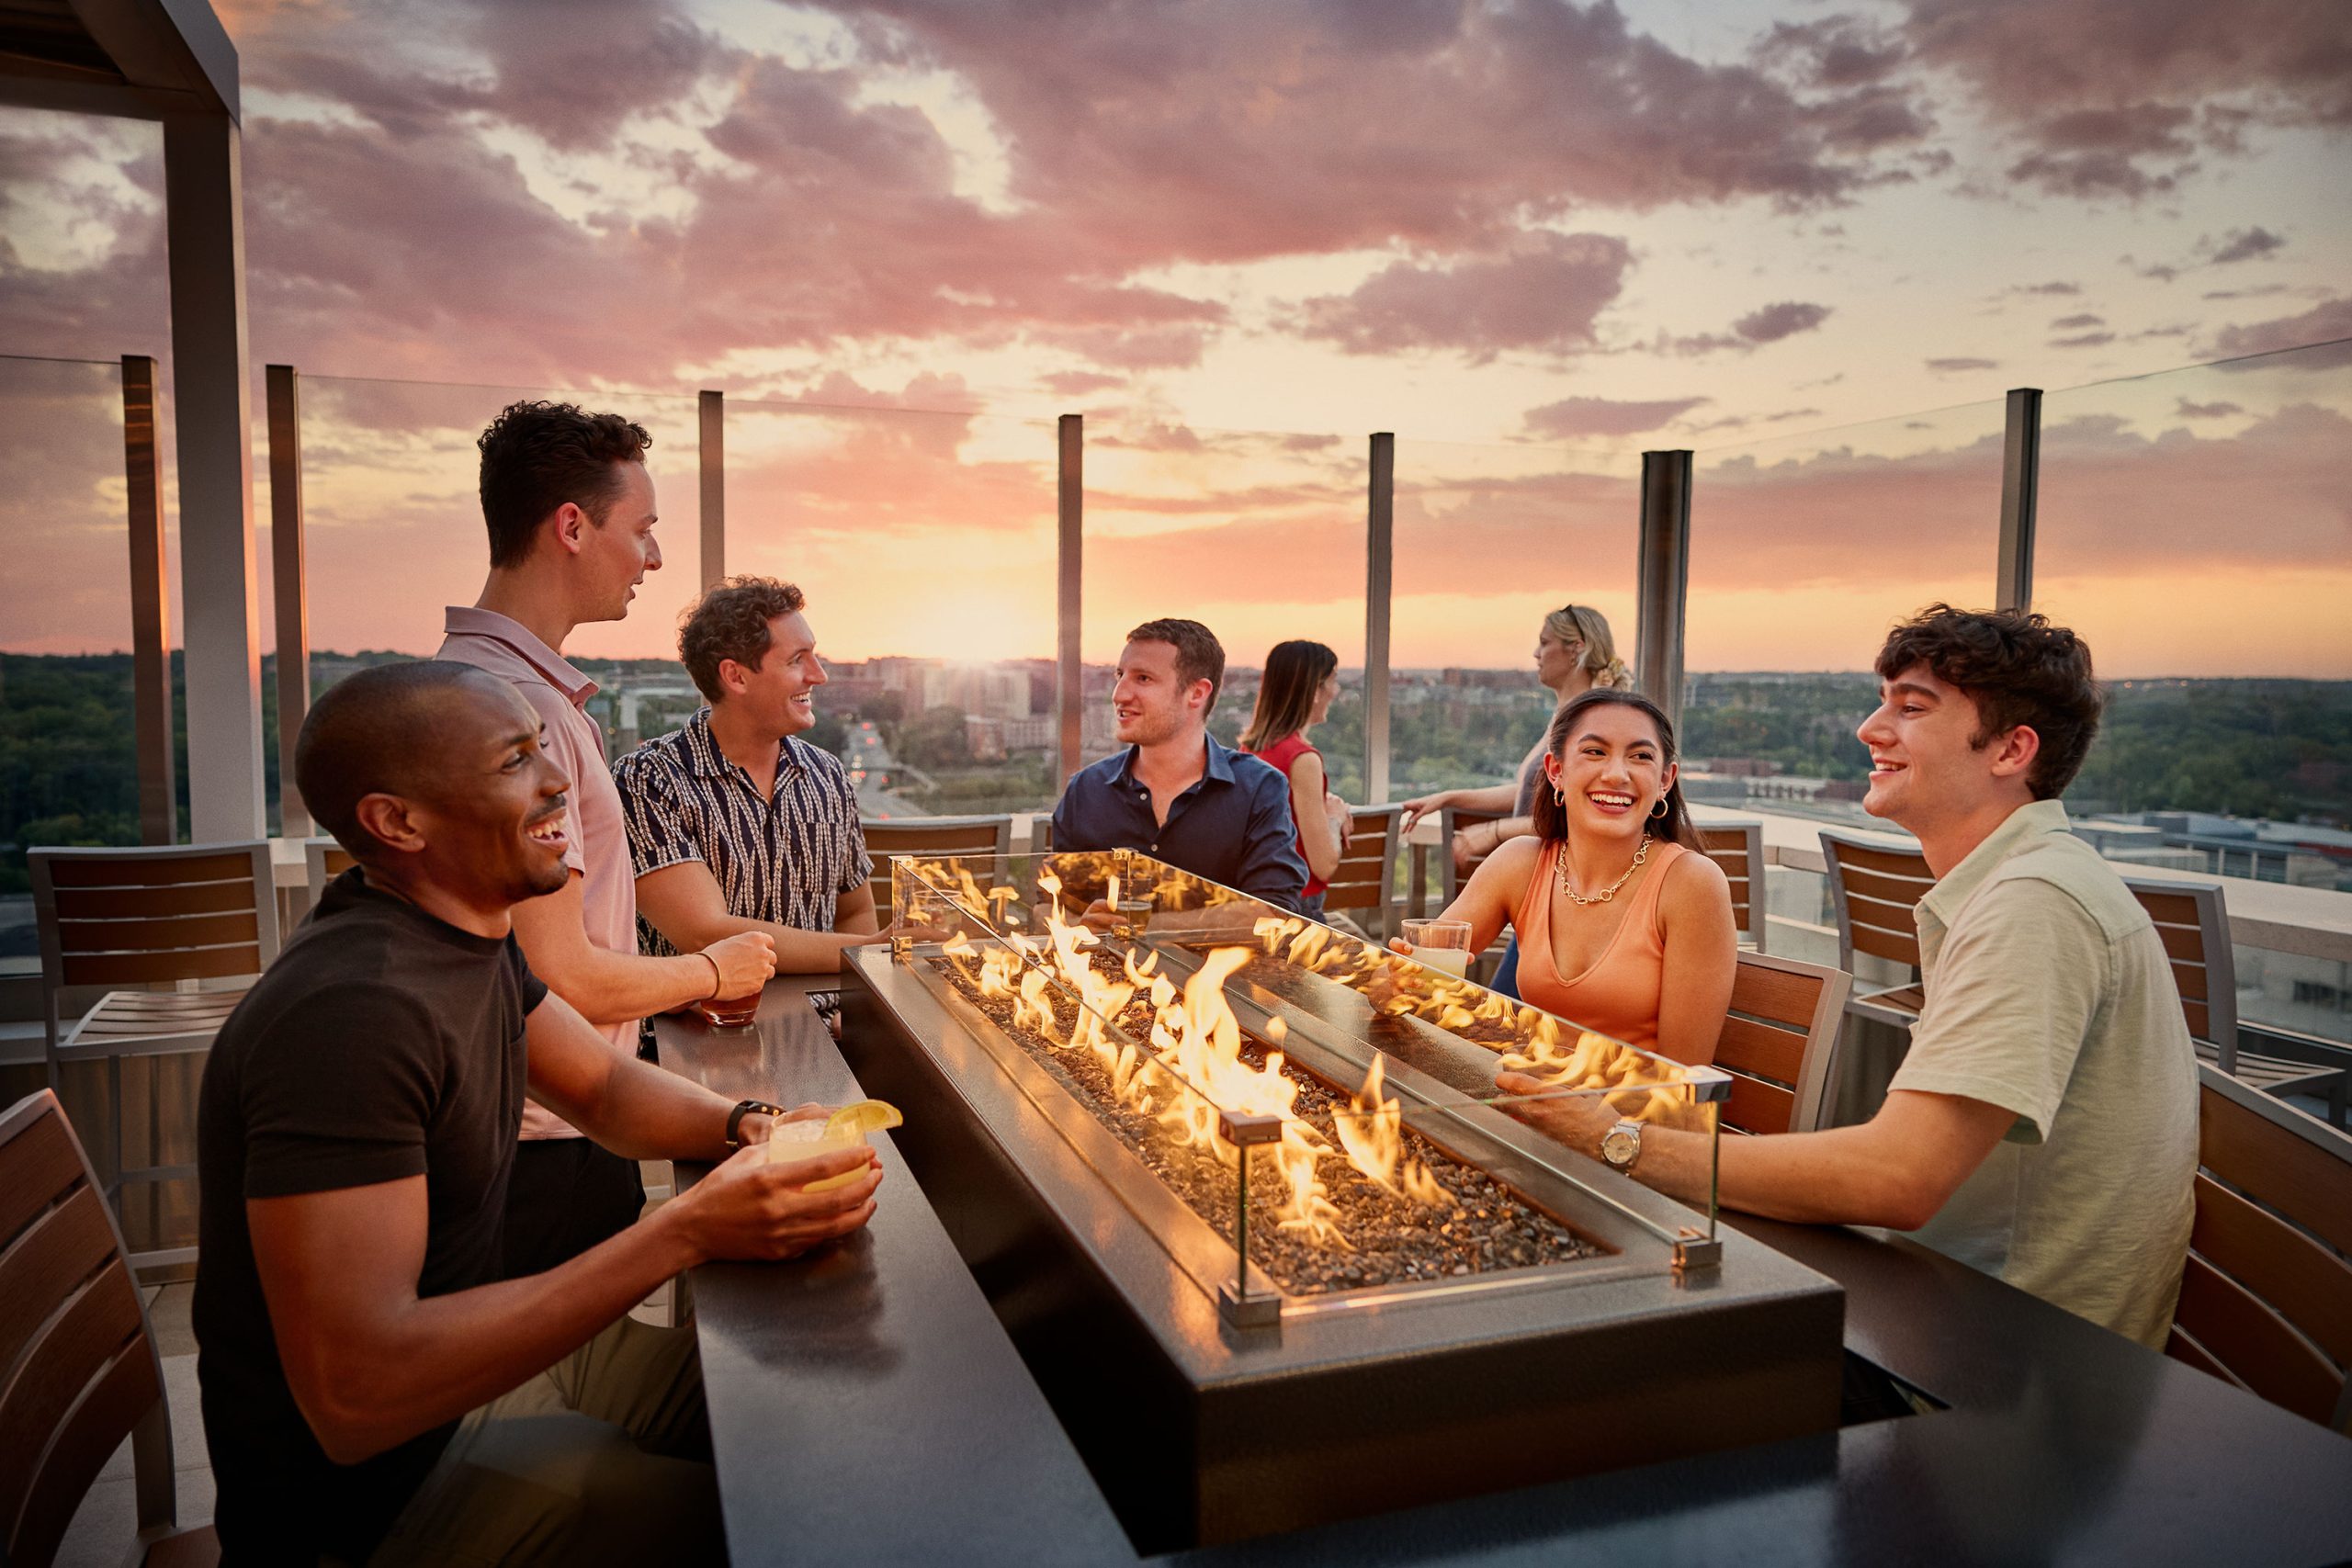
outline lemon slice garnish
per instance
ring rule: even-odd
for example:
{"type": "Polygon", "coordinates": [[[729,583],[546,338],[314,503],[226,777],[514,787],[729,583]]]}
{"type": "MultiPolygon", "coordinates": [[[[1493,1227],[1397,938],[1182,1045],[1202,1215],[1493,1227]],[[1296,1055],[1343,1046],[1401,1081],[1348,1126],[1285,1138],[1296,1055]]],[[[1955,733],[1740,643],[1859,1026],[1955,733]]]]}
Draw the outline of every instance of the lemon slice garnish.
{"type": "MultiPolygon", "coordinates": [[[[877,1100],[864,1100],[841,1108],[832,1112],[825,1123],[824,1141],[830,1143],[853,1140],[865,1141],[874,1132],[902,1126],[904,1118],[895,1106],[877,1100]]],[[[808,1182],[801,1190],[806,1192],[821,1192],[848,1185],[865,1176],[864,1167],[846,1173],[808,1182]]]]}
{"type": "Polygon", "coordinates": [[[865,1138],[875,1132],[901,1126],[904,1119],[899,1110],[888,1102],[876,1100],[865,1100],[842,1107],[831,1113],[826,1122],[826,1137],[831,1138],[852,1136],[865,1138]]]}

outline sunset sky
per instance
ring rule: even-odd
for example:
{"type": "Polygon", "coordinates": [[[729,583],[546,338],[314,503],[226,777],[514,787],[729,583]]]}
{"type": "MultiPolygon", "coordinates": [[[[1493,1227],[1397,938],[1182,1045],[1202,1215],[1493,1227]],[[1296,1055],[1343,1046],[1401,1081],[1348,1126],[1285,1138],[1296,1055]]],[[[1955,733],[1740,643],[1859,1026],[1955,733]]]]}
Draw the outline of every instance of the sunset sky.
{"type": "MultiPolygon", "coordinates": [[[[1398,434],[1397,662],[1516,664],[1545,607],[1597,602],[1632,641],[1634,485],[1644,446],[1696,446],[1690,667],[1860,668],[1886,621],[1929,597],[1990,600],[2004,389],[2048,388],[2040,602],[2086,629],[2109,674],[2352,673],[2352,353],[2339,348],[2132,381],[2184,365],[2352,338],[2352,8],[2333,0],[1752,0],[1035,3],[922,0],[851,6],[638,0],[235,0],[219,6],[242,58],[252,358],[303,369],[315,646],[429,648],[442,603],[473,597],[482,561],[470,437],[508,396],[567,390],[646,420],[671,560],[626,624],[582,631],[581,652],[661,654],[696,572],[693,390],[729,392],[730,565],[798,579],[829,652],[983,658],[1051,650],[1054,415],[1088,414],[1088,656],[1148,614],[1197,613],[1249,663],[1280,636],[1317,636],[1361,660],[1365,436],[1398,434]]],[[[150,126],[0,109],[0,353],[100,360],[166,350],[158,133],[150,126]]],[[[124,624],[119,410],[105,370],[0,363],[18,472],[8,511],[33,565],[0,582],[0,647],[51,651],[119,646],[124,624]]]]}

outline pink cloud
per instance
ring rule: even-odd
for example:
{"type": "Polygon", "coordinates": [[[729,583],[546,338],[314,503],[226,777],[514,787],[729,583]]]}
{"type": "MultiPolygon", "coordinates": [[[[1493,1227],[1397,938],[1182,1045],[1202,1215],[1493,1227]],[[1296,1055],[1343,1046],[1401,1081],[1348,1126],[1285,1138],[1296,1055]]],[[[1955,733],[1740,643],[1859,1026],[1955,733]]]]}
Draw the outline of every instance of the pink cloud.
{"type": "Polygon", "coordinates": [[[1350,354],[1373,354],[1419,348],[1459,348],[1479,362],[1508,349],[1568,354],[1594,346],[1597,316],[1618,297],[1631,264],[1631,250],[1623,239],[1597,234],[1541,231],[1517,236],[1498,254],[1426,266],[1400,260],[1374,275],[1348,295],[1313,298],[1299,305],[1291,323],[1304,336],[1332,342],[1350,354]]]}
{"type": "Polygon", "coordinates": [[[2220,7],[2199,0],[1909,0],[1898,31],[1918,62],[1955,73],[1987,117],[2027,151],[2010,170],[2011,177],[2067,197],[2142,198],[2173,189],[2199,155],[2242,154],[2247,126],[2352,127],[2352,43],[2337,6],[2303,0],[2257,0],[2220,7]]]}
{"type": "Polygon", "coordinates": [[[1073,397],[1125,386],[1125,378],[1120,376],[1090,371],[1063,371],[1050,373],[1039,378],[1040,384],[1047,390],[1059,396],[1073,397]]]}
{"type": "Polygon", "coordinates": [[[2352,344],[2342,340],[2352,339],[2352,295],[2327,300],[2302,313],[2248,324],[2223,327],[2201,351],[2211,356],[2233,358],[2267,354],[2320,344],[2331,346],[2295,355],[2290,363],[2310,370],[2335,368],[2352,364],[2352,344]]]}
{"type": "Polygon", "coordinates": [[[1659,429],[1713,400],[1704,397],[1651,400],[1613,400],[1592,397],[1574,397],[1527,411],[1523,425],[1530,435],[1556,440],[1570,440],[1581,437],[1629,435],[1659,429]]]}

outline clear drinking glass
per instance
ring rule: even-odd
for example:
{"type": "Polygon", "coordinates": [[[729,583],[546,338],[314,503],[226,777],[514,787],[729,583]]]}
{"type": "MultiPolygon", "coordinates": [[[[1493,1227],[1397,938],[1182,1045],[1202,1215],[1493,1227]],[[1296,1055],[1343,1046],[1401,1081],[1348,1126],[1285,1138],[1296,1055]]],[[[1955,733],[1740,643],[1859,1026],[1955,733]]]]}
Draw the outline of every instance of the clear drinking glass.
{"type": "Polygon", "coordinates": [[[1465,976],[1471,955],[1471,927],[1467,921],[1439,919],[1406,919],[1402,923],[1402,934],[1416,962],[1454,976],[1465,976]]]}

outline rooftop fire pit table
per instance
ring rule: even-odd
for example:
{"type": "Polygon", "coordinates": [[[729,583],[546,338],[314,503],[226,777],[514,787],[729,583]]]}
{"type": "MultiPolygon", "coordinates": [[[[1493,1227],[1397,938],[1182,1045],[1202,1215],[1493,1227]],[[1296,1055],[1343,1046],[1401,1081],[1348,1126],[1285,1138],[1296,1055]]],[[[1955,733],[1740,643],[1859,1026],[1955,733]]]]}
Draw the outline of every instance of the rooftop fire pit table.
{"type": "Polygon", "coordinates": [[[895,943],[853,955],[842,993],[845,1052],[863,1087],[906,1111],[895,1141],[1129,1535],[1146,1551],[1216,1544],[1435,1501],[1833,1428],[1840,1407],[1842,1294],[1828,1279],[1564,1148],[1518,1121],[1491,1080],[1506,1060],[1545,1081],[1544,1095],[1605,1100],[1613,1114],[1713,1134],[1727,1076],[1661,1060],[1140,855],[1122,853],[894,861],[895,943]]]}
{"type": "MultiPolygon", "coordinates": [[[[1318,1564],[1710,1561],[1803,1563],[2055,1561],[2314,1563],[2352,1560],[2352,1443],[1900,1238],[1742,1220],[1706,1241],[1707,1216],[1672,1208],[1592,1217],[1473,1134],[1499,1109],[1474,1092],[1509,1028],[1476,991],[1355,985],[1302,926],[1238,932],[1200,889],[1157,885],[1142,942],[1182,998],[1220,946],[1257,948],[1216,978],[1235,1016],[1236,1062],[1263,1069],[1268,1030],[1307,1068],[1291,1102],[1326,1144],[1312,1166],[1364,1280],[1304,1278],[1297,1252],[1259,1248],[1293,1194],[1275,1144],[1250,1145],[1250,1280],[1238,1303],[1218,1289],[1242,1248],[1189,1201],[1172,1155],[1155,1165],[1077,1098],[1084,1075],[1009,1073],[1002,1064],[1075,1053],[1069,1003],[1033,986],[1028,1021],[1050,999],[1062,1046],[1023,1044],[954,983],[953,939],[988,945],[931,903],[972,901],[935,863],[906,889],[931,938],[862,953],[842,980],[778,979],[751,1029],[657,1020],[662,1063],[729,1096],[839,1101],[882,1093],[908,1110],[907,1126],[876,1138],[888,1176],[875,1224],[852,1241],[779,1266],[709,1265],[692,1275],[719,1483],[734,1562],[1318,1564]],[[1361,1246],[1364,1224],[1427,1205],[1428,1182],[1495,1211],[1462,1155],[1576,1238],[1618,1247],[1454,1271],[1463,1253],[1361,1246]],[[1803,1343],[1805,1313],[1843,1303],[1844,1382],[1820,1416],[1803,1353],[1755,1371],[1738,1317],[1707,1311],[1759,1293],[1770,1269],[1803,1343]],[[1314,1054],[1376,1039],[1384,1078],[1368,1086],[1314,1054]],[[806,995],[842,987],[849,1043],[838,1049],[806,995]],[[1139,1486],[1104,1434],[1183,1479],[1139,1486]],[[1566,1450],[1569,1478],[1528,1483],[1530,1446],[1566,1450]],[[1790,1435],[1725,1438],[1768,1398],[1790,1435]],[[1398,1431],[1417,1433],[1434,1483],[1400,1475],[1398,1431]],[[1376,1166],[1393,1122],[1392,1190],[1363,1173],[1340,1126],[1376,1166]],[[1001,1092],[961,1100],[977,1053],[996,1065],[1001,1092]],[[1201,1517],[1224,1543],[1169,1549],[1167,1537],[1201,1517]],[[1546,1334],[1589,1352],[1589,1368],[1543,1347],[1546,1334]],[[1268,1515],[1331,1520],[1274,1533],[1268,1515]]],[[[1110,872],[1064,856],[1061,890],[1022,905],[974,875],[991,928],[1050,947],[1110,872]]],[[[1572,1032],[1521,1053],[1563,1081],[1632,1066],[1572,1032]]],[[[1702,1120],[1704,1078],[1668,1074],[1626,1105],[1702,1120]]],[[[1133,918],[1103,944],[1124,967],[1136,950],[1133,918]]]]}

